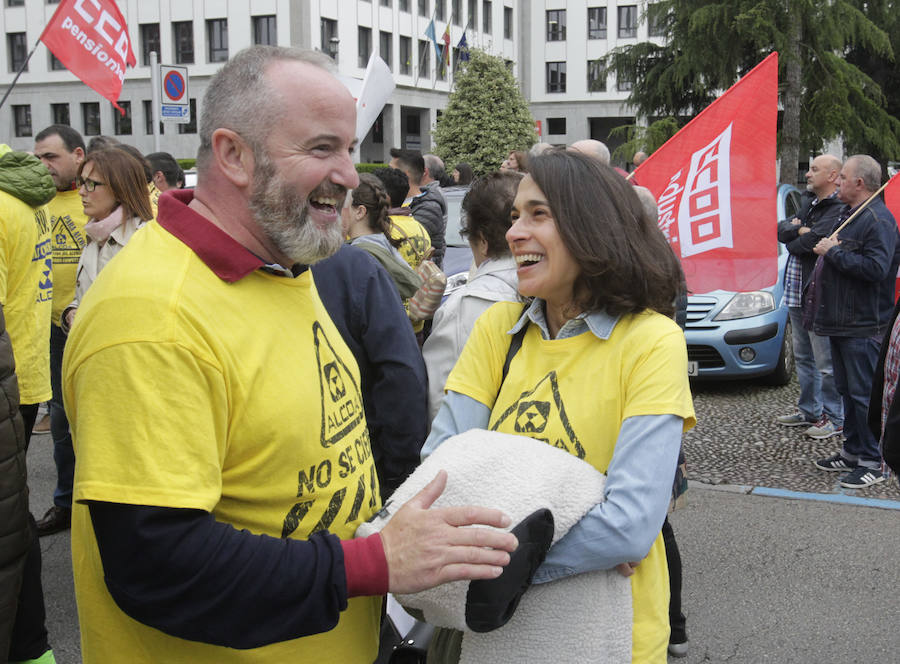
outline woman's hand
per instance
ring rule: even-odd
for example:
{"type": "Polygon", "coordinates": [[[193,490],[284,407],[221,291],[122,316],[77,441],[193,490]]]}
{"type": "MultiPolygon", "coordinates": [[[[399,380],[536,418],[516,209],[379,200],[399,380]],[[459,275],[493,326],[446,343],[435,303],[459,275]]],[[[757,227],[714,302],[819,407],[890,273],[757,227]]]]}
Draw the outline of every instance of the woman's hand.
{"type": "Polygon", "coordinates": [[[69,329],[71,329],[77,309],[75,308],[71,308],[66,311],[64,315],[65,315],[66,324],[69,329]]]}
{"type": "Polygon", "coordinates": [[[615,568],[623,577],[631,577],[634,573],[634,569],[640,564],[639,560],[638,562],[632,562],[622,563],[618,564],[615,568]]]}

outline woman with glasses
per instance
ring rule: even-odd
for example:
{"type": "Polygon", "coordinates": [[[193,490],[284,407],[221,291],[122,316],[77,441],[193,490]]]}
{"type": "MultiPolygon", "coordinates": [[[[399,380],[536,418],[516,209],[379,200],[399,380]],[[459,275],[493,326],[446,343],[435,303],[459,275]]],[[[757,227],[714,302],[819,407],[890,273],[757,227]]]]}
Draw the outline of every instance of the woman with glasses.
{"type": "Polygon", "coordinates": [[[79,169],[76,182],[84,210],[89,219],[84,229],[89,239],[81,255],[77,270],[75,298],[65,309],[61,318],[61,325],[66,334],[70,329],[80,301],[101,270],[121,249],[144,223],[153,218],[143,166],[133,156],[122,150],[108,147],[88,154],[79,169]]]}
{"type": "MultiPolygon", "coordinates": [[[[619,570],[631,583],[633,615],[630,631],[632,662],[665,664],[669,639],[669,585],[661,527],[667,513],[683,431],[695,423],[687,373],[687,355],[683,333],[671,317],[681,275],[674,254],[628,182],[607,166],[583,154],[551,150],[533,159],[516,192],[506,239],[517,266],[518,292],[527,302],[499,302],[480,316],[446,384],[446,394],[421,455],[427,456],[448,437],[475,428],[533,437],[573,454],[606,475],[605,501],[596,505],[552,548],[534,578],[534,583],[553,582],[564,577],[600,570],[619,570]]],[[[432,644],[429,662],[454,661],[459,638],[442,630],[432,644]]],[[[609,628],[587,614],[576,616],[585,631],[609,628]]],[[[553,655],[566,661],[565,643],[553,643],[553,655]]],[[[567,606],[547,606],[548,616],[566,615],[567,606]]]]}

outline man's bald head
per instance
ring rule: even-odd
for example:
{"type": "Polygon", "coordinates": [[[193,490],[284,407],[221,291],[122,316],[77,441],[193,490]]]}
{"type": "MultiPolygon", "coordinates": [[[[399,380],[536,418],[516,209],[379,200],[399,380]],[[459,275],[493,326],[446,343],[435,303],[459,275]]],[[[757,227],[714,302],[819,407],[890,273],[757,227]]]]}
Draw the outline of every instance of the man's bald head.
{"type": "Polygon", "coordinates": [[[592,158],[596,159],[605,165],[609,165],[610,161],[610,153],[608,148],[603,142],[593,139],[584,139],[574,142],[568,149],[574,151],[580,152],[592,158]]]}

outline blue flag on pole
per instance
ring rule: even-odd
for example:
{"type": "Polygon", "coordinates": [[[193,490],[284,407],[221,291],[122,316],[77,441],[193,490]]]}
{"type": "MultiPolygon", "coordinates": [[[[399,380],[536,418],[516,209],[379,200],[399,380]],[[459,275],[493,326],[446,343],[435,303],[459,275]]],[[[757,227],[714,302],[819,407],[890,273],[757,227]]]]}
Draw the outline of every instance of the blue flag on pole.
{"type": "Polygon", "coordinates": [[[426,29],[425,34],[433,43],[436,55],[436,60],[439,61],[442,57],[442,50],[436,39],[436,34],[434,20],[432,19],[426,29]]]}
{"type": "Polygon", "coordinates": [[[465,30],[457,46],[459,52],[459,56],[458,58],[460,62],[469,61],[470,57],[465,30]]]}

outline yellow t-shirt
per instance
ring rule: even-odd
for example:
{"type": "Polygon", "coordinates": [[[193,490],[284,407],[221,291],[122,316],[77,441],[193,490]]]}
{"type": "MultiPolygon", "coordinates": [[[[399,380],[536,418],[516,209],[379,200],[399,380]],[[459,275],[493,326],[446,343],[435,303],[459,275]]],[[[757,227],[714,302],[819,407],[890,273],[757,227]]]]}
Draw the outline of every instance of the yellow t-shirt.
{"type": "Polygon", "coordinates": [[[150,181],[147,186],[148,190],[148,196],[150,203],[153,218],[156,219],[158,212],[158,201],[162,192],[153,181],[150,181]]]}
{"type": "Polygon", "coordinates": [[[49,342],[50,320],[53,289],[50,227],[46,206],[33,208],[11,195],[0,191],[0,298],[13,350],[18,380],[20,404],[29,405],[48,400],[52,397],[49,363],[49,342]]]}
{"type": "Polygon", "coordinates": [[[77,267],[81,253],[88,241],[83,229],[89,218],[84,213],[80,196],[77,190],[60,192],[47,204],[52,232],[53,276],[54,293],[52,305],[52,323],[59,326],[61,313],[74,299],[77,267]]]}
{"type": "Polygon", "coordinates": [[[148,224],[100,274],[83,301],[64,355],[63,390],[78,461],[75,477],[72,546],[84,662],[190,662],[194,664],[232,662],[372,662],[376,657],[381,598],[353,597],[333,631],[250,650],[236,650],[174,638],[127,617],[109,596],[85,500],[207,510],[219,521],[256,533],[303,539],[323,528],[343,539],[351,538],[359,524],[380,509],[379,491],[362,404],[357,365],[319,299],[309,271],[292,280],[257,270],[231,284],[220,280],[193,251],[154,221],[148,224]]]}
{"type": "MultiPolygon", "coordinates": [[[[447,380],[446,389],[462,393],[492,408],[490,429],[530,436],[572,453],[605,473],[608,469],[621,425],[626,418],[643,415],[673,414],[683,418],[685,430],[696,424],[687,376],[687,356],[683,334],[673,321],[652,311],[620,318],[608,340],[602,340],[589,332],[565,339],[544,340],[537,326],[530,323],[521,348],[511,363],[501,389],[502,369],[512,336],[507,334],[523,312],[521,303],[497,303],[479,318],[456,366],[447,380]]],[[[668,576],[663,541],[658,535],[647,557],[640,563],[631,579],[634,612],[632,662],[666,662],[669,629],[668,610],[668,576]]]]}
{"type": "MultiPolygon", "coordinates": [[[[404,240],[398,248],[399,253],[412,269],[416,270],[425,258],[432,245],[429,234],[422,224],[411,216],[401,215],[391,215],[391,238],[404,240]]],[[[424,320],[412,321],[413,330],[417,333],[424,329],[424,320]]],[[[404,307],[409,315],[408,300],[403,300],[404,307]]]]}

